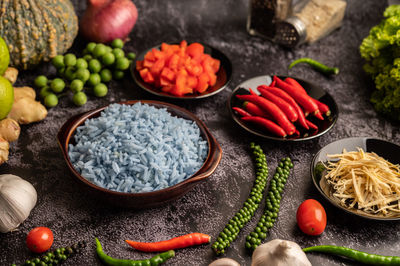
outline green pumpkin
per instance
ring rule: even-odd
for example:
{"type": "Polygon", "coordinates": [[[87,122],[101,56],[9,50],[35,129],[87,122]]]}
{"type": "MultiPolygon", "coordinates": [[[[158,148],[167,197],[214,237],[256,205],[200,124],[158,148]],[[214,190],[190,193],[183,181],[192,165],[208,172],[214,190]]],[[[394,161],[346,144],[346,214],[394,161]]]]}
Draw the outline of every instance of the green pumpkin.
{"type": "Polygon", "coordinates": [[[43,61],[47,61],[59,54],[65,53],[71,46],[78,32],[78,20],[73,7],[69,0],[2,0],[0,3],[0,35],[6,42],[8,46],[10,54],[10,65],[22,70],[31,68],[43,61]]]}

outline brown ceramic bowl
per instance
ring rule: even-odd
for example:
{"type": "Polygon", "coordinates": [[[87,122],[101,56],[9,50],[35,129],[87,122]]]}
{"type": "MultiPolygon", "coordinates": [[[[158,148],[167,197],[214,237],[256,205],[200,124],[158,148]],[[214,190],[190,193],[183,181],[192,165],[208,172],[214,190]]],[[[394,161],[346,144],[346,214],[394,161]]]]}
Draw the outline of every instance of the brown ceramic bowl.
{"type": "MultiPolygon", "coordinates": [[[[151,192],[137,193],[129,193],[119,192],[103,188],[94,184],[83,177],[76,171],[71,162],[68,155],[68,145],[74,142],[74,134],[76,129],[85,122],[86,119],[97,117],[107,106],[92,110],[85,113],[76,115],[72,117],[62,126],[57,135],[57,139],[68,167],[73,174],[82,183],[100,199],[119,207],[139,209],[144,208],[158,206],[176,199],[183,195],[195,186],[199,182],[210,176],[214,171],[220,162],[222,155],[222,151],[220,146],[202,121],[198,119],[195,115],[180,107],[168,103],[146,100],[140,100],[141,102],[159,108],[166,108],[172,115],[190,120],[194,120],[200,129],[202,137],[208,142],[209,151],[206,159],[202,167],[194,174],[189,178],[173,186],[164,189],[151,192]]],[[[131,100],[133,101],[120,102],[120,104],[132,105],[139,102],[139,100],[131,100]]]]}

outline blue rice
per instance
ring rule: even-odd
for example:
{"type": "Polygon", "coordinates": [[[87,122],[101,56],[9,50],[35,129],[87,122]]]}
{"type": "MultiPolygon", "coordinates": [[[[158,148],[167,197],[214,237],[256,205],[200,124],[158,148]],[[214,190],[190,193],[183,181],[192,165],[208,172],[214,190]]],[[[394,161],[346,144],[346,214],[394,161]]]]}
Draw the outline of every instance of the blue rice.
{"type": "Polygon", "coordinates": [[[71,162],[76,170],[87,180],[101,187],[115,191],[132,193],[149,192],[167,188],[183,181],[191,176],[201,168],[208,154],[208,143],[202,138],[199,127],[194,121],[172,116],[165,108],[159,108],[138,102],[133,105],[112,104],[101,112],[99,117],[85,120],[84,125],[78,127],[74,137],[76,145],[69,144],[68,154],[71,162]]]}

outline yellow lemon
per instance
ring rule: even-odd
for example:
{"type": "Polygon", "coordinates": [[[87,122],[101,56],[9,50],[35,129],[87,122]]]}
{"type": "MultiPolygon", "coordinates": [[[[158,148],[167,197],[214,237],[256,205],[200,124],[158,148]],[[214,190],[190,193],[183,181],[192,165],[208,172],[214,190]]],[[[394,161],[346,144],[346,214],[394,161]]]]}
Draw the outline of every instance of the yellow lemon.
{"type": "Polygon", "coordinates": [[[11,84],[8,80],[3,77],[0,76],[0,120],[4,119],[8,114],[11,110],[13,104],[14,98],[14,92],[13,88],[11,84]]]}
{"type": "Polygon", "coordinates": [[[6,43],[3,38],[0,37],[0,76],[2,76],[8,67],[10,59],[9,51],[6,43]]]}

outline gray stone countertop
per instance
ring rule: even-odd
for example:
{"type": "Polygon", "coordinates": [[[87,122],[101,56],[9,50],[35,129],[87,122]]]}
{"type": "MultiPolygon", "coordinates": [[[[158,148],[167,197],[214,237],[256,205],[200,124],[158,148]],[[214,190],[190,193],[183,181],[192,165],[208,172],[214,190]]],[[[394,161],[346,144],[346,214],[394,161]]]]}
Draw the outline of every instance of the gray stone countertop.
{"type": "MultiPolygon", "coordinates": [[[[11,146],[10,161],[0,166],[0,174],[9,173],[19,175],[33,184],[38,193],[38,201],[30,216],[17,231],[0,235],[0,265],[7,265],[13,262],[20,263],[33,256],[25,247],[25,239],[28,232],[36,226],[48,226],[55,234],[54,247],[66,246],[85,239],[88,244],[82,253],[68,260],[64,265],[101,265],[95,254],[94,236],[100,237],[107,253],[113,257],[140,259],[150,257],[129,247],[123,242],[126,238],[147,241],[157,241],[196,231],[210,234],[214,240],[233,214],[240,208],[247,197],[255,177],[253,165],[249,150],[249,144],[252,140],[261,145],[266,154],[270,169],[274,169],[281,157],[290,156],[295,166],[285,188],[278,219],[266,240],[278,238],[291,240],[303,247],[321,244],[341,245],[365,251],[389,255],[399,255],[400,224],[396,222],[380,222],[357,218],[337,209],[324,200],[313,185],[309,173],[309,168],[312,157],[319,149],[333,141],[348,137],[361,136],[371,136],[399,143],[399,126],[378,115],[373,109],[369,101],[369,94],[374,84],[362,70],[363,61],[360,57],[358,47],[371,27],[380,22],[387,1],[349,1],[342,27],[317,43],[301,46],[293,50],[288,50],[266,40],[250,36],[246,31],[248,0],[196,1],[135,0],[140,16],[126,46],[126,50],[138,52],[163,42],[172,42],[184,39],[207,43],[221,50],[231,59],[234,69],[232,81],[224,91],[209,98],[193,101],[173,101],[153,96],[141,90],[129,76],[120,82],[112,82],[109,95],[101,99],[90,98],[87,104],[76,108],[68,99],[62,99],[58,106],[50,110],[47,118],[39,123],[23,126],[20,139],[11,146]],[[221,162],[214,174],[182,197],[164,206],[137,211],[111,208],[101,205],[87,194],[85,189],[78,185],[69,171],[56,142],[56,134],[65,121],[73,115],[115,102],[131,99],[152,99],[166,101],[179,105],[191,111],[206,124],[222,147],[223,155],[221,162]],[[283,143],[264,140],[249,134],[237,126],[230,117],[226,104],[233,89],[244,80],[263,74],[287,74],[319,84],[335,98],[340,110],[339,120],[332,130],[317,139],[296,143],[283,143]],[[304,234],[297,228],[295,216],[297,208],[307,198],[314,198],[321,202],[326,210],[328,218],[327,228],[321,236],[313,237],[304,234]],[[290,62],[298,57],[310,57],[340,68],[340,75],[328,79],[305,65],[299,65],[288,72],[287,67],[290,62]]],[[[209,245],[181,249],[166,265],[207,265],[216,258],[209,245]]],[[[235,259],[242,265],[250,265],[251,258],[244,248],[245,237],[254,227],[261,212],[261,207],[254,218],[244,227],[238,238],[227,251],[225,256],[235,259]]],[[[315,265],[356,265],[348,260],[322,254],[309,254],[308,258],[315,265]]],[[[36,70],[21,72],[17,85],[31,84],[35,76],[50,71],[49,64],[41,64],[36,70]]],[[[78,36],[71,51],[81,51],[86,43],[78,36]]],[[[85,1],[75,0],[76,12],[81,15],[86,6],[85,1]]]]}

